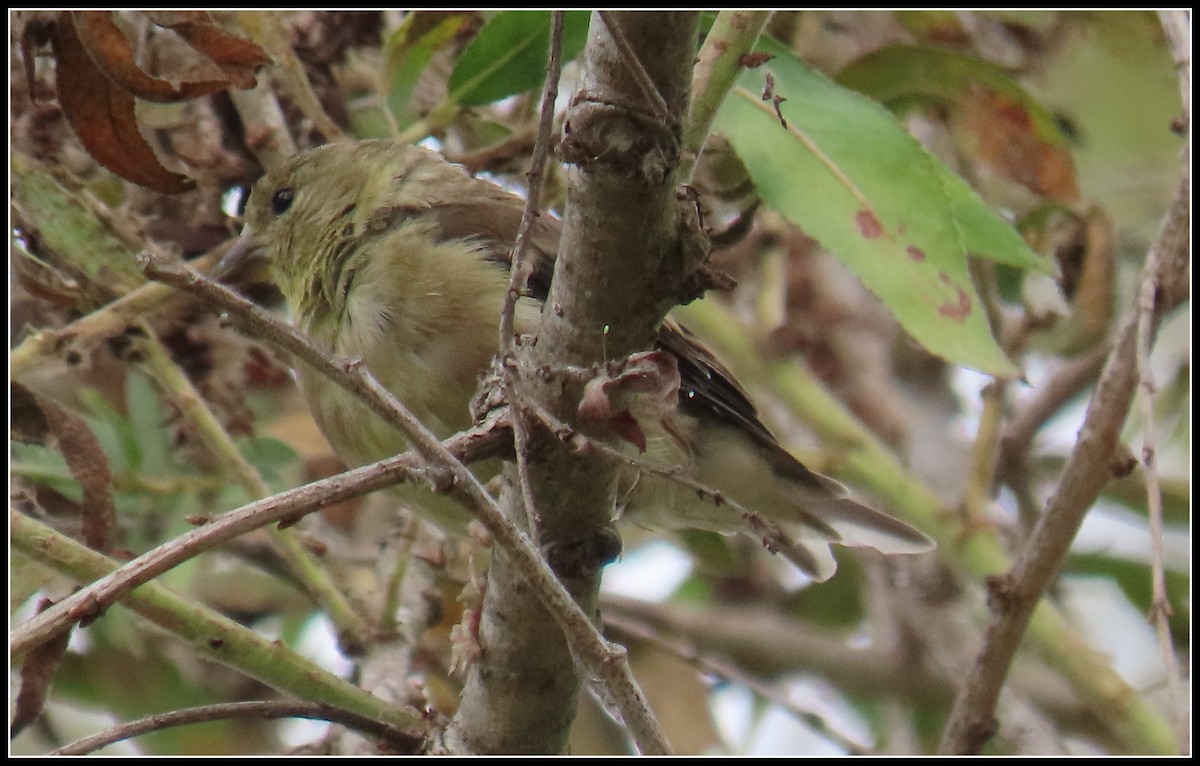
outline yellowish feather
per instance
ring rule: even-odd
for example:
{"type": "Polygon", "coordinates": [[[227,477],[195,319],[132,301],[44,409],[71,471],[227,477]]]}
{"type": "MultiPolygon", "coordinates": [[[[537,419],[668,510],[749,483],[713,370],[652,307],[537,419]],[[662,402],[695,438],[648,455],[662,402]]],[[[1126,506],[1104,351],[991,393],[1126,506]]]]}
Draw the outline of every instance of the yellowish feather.
{"type": "MultiPolygon", "coordinates": [[[[505,266],[521,215],[522,200],[492,184],[473,178],[428,150],[383,140],[330,145],[298,154],[260,180],[248,201],[243,243],[264,248],[299,327],[327,350],[343,358],[358,359],[440,438],[470,426],[469,403],[498,346],[498,321],[509,277],[505,266]]],[[[646,461],[665,467],[682,466],[701,481],[790,530],[798,542],[797,563],[818,580],[831,576],[836,566],[827,543],[871,546],[885,552],[914,553],[933,547],[928,538],[899,521],[848,498],[840,484],[807,470],[781,449],[759,421],[745,394],[718,362],[677,325],[667,323],[659,340],[659,351],[678,360],[685,406],[633,413],[647,440],[646,461]]],[[[301,368],[300,382],[316,421],[339,454],[351,464],[364,464],[405,450],[407,440],[348,393],[316,373],[301,368]]],[[[616,510],[640,525],[735,532],[743,526],[740,516],[728,506],[718,507],[675,482],[628,469],[621,476],[616,510]]],[[[445,526],[463,528],[471,516],[453,501],[410,486],[400,493],[445,526]]],[[[529,285],[544,291],[558,244],[558,222],[544,217],[535,228],[532,255],[540,269],[529,285]]],[[[516,318],[518,333],[535,333],[541,306],[532,298],[521,299],[516,318]]],[[[475,468],[486,476],[496,471],[495,463],[475,468]]]]}

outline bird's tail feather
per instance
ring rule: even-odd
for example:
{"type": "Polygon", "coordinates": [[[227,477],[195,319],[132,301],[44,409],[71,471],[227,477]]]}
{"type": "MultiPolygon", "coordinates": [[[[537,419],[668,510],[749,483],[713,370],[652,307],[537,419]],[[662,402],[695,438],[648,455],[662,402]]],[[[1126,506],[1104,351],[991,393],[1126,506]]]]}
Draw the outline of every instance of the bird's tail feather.
{"type": "Polygon", "coordinates": [[[848,497],[829,497],[818,500],[806,499],[799,513],[799,522],[784,525],[792,543],[779,552],[817,582],[825,581],[836,572],[836,562],[830,550],[831,543],[854,547],[869,547],[885,554],[920,554],[931,550],[936,546],[928,536],[907,524],[848,497]]]}

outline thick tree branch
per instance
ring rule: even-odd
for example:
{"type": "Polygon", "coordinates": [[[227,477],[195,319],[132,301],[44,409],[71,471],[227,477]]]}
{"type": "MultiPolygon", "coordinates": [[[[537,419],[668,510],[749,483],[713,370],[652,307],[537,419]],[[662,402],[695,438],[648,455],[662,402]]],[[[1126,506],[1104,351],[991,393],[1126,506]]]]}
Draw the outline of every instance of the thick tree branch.
{"type": "MultiPolygon", "coordinates": [[[[685,113],[696,40],[698,13],[667,12],[592,14],[584,74],[564,123],[561,151],[568,164],[568,202],[559,257],[536,344],[523,350],[525,371],[587,366],[649,347],[666,312],[677,302],[681,286],[704,252],[698,244],[683,245],[687,210],[676,199],[674,173],[680,150],[681,126],[670,117],[685,113]],[[667,115],[660,115],[648,88],[667,105],[667,115]],[[629,67],[631,55],[640,65],[629,67]]],[[[550,622],[542,605],[521,585],[506,551],[497,551],[491,566],[479,633],[484,659],[471,668],[458,716],[446,736],[451,749],[463,752],[560,752],[566,742],[581,682],[561,633],[533,628],[550,622]]],[[[587,614],[595,616],[600,568],[618,553],[620,544],[610,520],[616,467],[574,454],[549,433],[532,433],[528,452],[529,478],[540,522],[539,541],[561,579],[587,614]]],[[[521,381],[521,397],[531,397],[562,420],[570,422],[580,393],[577,382],[536,374],[521,381]]],[[[669,750],[653,719],[627,720],[632,732],[644,732],[638,747],[645,753],[669,750]]],[[[509,468],[502,500],[510,519],[522,518],[518,477],[509,468]]]]}

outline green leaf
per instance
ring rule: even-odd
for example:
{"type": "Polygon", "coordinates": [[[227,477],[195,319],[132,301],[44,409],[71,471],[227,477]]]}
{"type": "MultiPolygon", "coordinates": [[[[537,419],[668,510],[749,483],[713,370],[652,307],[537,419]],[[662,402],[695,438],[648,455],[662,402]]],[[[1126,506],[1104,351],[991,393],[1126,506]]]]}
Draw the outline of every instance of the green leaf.
{"type": "Polygon", "coordinates": [[[140,459],[136,469],[149,475],[167,471],[174,468],[172,458],[174,452],[170,440],[170,430],[167,426],[167,416],[162,406],[158,392],[146,376],[137,373],[129,375],[126,385],[126,407],[133,440],[138,446],[140,459]]]}
{"type": "Polygon", "coordinates": [[[465,13],[456,13],[448,15],[425,12],[415,12],[406,16],[384,45],[384,78],[387,85],[387,105],[401,127],[407,127],[416,117],[408,108],[418,82],[435,54],[456,36],[472,15],[465,13]]]}
{"type": "Polygon", "coordinates": [[[1029,118],[1034,135],[1052,145],[1063,146],[1069,142],[1051,114],[1002,68],[974,56],[940,48],[906,45],[894,45],[873,51],[848,65],[837,74],[837,82],[872,98],[897,111],[913,103],[932,103],[940,105],[959,105],[968,95],[973,87],[982,86],[1024,109],[1029,118]]]}
{"type": "Polygon", "coordinates": [[[142,468],[144,456],[143,447],[131,422],[106,399],[94,389],[86,388],[79,392],[78,397],[91,416],[88,420],[88,424],[99,441],[110,461],[113,474],[138,471],[142,468]]]}
{"type": "Polygon", "coordinates": [[[47,486],[77,502],[82,499],[82,491],[77,481],[71,473],[60,451],[46,446],[13,441],[10,445],[10,477],[22,477],[33,483],[47,486]]]}
{"type": "MultiPolygon", "coordinates": [[[[462,106],[475,106],[496,101],[512,95],[534,89],[543,82],[549,47],[550,11],[503,11],[494,16],[472,41],[459,60],[449,80],[450,100],[462,106]]],[[[587,11],[570,11],[565,13],[562,47],[563,62],[573,59],[584,47],[591,13],[587,11]]]]}
{"type": "Polygon", "coordinates": [[[833,83],[772,40],[764,40],[758,48],[775,56],[766,65],[745,71],[716,118],[715,128],[725,134],[745,164],[762,199],[818,240],[859,276],[863,283],[883,301],[907,332],[931,352],[959,364],[1003,377],[1019,374],[993,338],[967,268],[968,254],[1019,267],[1049,271],[1048,265],[1029,249],[1016,231],[981,201],[970,187],[929,154],[880,105],[833,83]],[[767,81],[772,83],[767,101],[762,98],[767,81]]]}
{"type": "Polygon", "coordinates": [[[239,448],[248,461],[256,468],[267,482],[274,486],[280,482],[281,473],[295,467],[299,461],[299,457],[293,448],[285,442],[267,436],[257,436],[239,440],[239,448]]]}

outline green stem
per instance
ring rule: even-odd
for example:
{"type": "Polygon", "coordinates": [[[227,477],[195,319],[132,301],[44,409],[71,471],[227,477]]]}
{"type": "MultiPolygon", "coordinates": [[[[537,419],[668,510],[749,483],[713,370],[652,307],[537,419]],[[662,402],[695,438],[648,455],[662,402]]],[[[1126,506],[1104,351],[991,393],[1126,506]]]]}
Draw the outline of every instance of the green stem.
{"type": "Polygon", "coordinates": [[[696,161],[700,154],[718,109],[744,67],[743,56],[751,51],[771,15],[768,11],[727,11],[719,13],[707,36],[698,56],[693,76],[691,101],[683,132],[683,147],[678,178],[690,179],[696,161]]]}
{"type": "MultiPolygon", "coordinates": [[[[120,604],[190,644],[196,652],[238,670],[276,689],[301,699],[315,700],[408,730],[420,725],[420,715],[414,711],[394,707],[345,680],[331,674],[279,642],[265,638],[202,605],[183,597],[156,583],[145,583],[124,596],[120,604]]],[[[116,562],[20,513],[10,512],[10,536],[12,548],[80,584],[91,582],[109,574],[119,568],[116,562]]]]}

